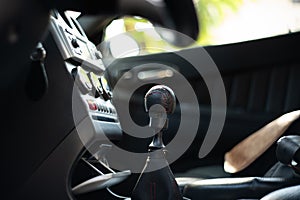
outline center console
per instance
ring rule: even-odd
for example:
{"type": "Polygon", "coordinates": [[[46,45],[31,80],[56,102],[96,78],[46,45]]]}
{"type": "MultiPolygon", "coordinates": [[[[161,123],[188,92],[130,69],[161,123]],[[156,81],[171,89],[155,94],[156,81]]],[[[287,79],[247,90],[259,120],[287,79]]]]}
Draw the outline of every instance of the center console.
{"type": "Polygon", "coordinates": [[[115,108],[111,102],[112,93],[107,80],[104,74],[105,70],[101,53],[92,42],[90,42],[80,25],[76,19],[77,12],[67,11],[61,16],[57,11],[53,11],[51,17],[50,29],[55,41],[62,56],[65,61],[65,65],[68,71],[75,81],[72,100],[73,102],[73,116],[78,134],[85,145],[100,140],[107,139],[117,139],[121,137],[122,133],[115,108]]]}
{"type": "Polygon", "coordinates": [[[79,13],[68,11],[61,13],[54,10],[51,15],[50,22],[50,32],[63,59],[66,70],[74,81],[72,100],[72,112],[76,131],[84,147],[84,152],[78,158],[73,167],[71,174],[70,192],[80,199],[87,193],[104,190],[108,194],[107,198],[114,199],[117,195],[109,193],[109,187],[119,183],[128,177],[132,173],[128,170],[122,171],[115,171],[110,168],[106,158],[106,154],[112,147],[108,140],[119,140],[122,136],[122,131],[115,106],[112,103],[112,93],[105,75],[105,67],[102,61],[102,54],[92,42],[88,38],[76,19],[79,13]]]}
{"type": "Polygon", "coordinates": [[[162,113],[164,109],[168,116],[174,112],[176,99],[172,90],[165,86],[160,86],[154,87],[149,91],[145,97],[146,102],[145,107],[151,117],[149,126],[156,132],[152,142],[149,147],[149,155],[146,162],[145,167],[131,194],[131,190],[128,185],[124,186],[130,190],[123,196],[114,193],[110,188],[120,183],[131,175],[131,170],[116,171],[110,167],[106,155],[114,145],[110,140],[120,140],[122,136],[122,131],[116,109],[112,103],[113,94],[109,86],[107,78],[105,75],[105,67],[102,60],[102,54],[92,42],[90,42],[77,20],[78,13],[67,11],[62,15],[56,11],[53,11],[51,16],[50,27],[51,34],[63,59],[63,63],[69,76],[73,79],[74,84],[72,98],[72,112],[76,131],[83,145],[84,150],[73,164],[73,170],[71,171],[70,192],[78,199],[85,199],[90,197],[94,192],[98,192],[97,196],[101,196],[105,199],[128,199],[127,194],[133,200],[153,199],[152,196],[156,199],[183,199],[182,195],[180,191],[174,176],[165,157],[165,148],[162,141],[162,135],[166,130],[168,125],[168,121],[162,113]],[[152,110],[152,106],[158,104],[162,106],[163,110],[152,110]],[[150,187],[152,191],[146,191],[150,187]],[[155,131],[162,129],[159,133],[155,131]],[[152,173],[148,173],[148,168],[152,173]]]}

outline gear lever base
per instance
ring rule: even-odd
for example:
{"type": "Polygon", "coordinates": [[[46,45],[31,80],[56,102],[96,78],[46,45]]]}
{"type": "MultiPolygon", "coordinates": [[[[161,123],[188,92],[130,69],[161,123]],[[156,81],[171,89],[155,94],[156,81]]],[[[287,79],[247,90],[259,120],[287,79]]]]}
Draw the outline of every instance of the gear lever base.
{"type": "Polygon", "coordinates": [[[148,156],[144,169],[139,178],[132,194],[132,200],[181,200],[183,199],[178,187],[178,185],[170,168],[165,158],[165,154],[163,148],[158,150],[154,151],[148,156]],[[160,170],[152,171],[153,168],[158,168],[160,170]]]}

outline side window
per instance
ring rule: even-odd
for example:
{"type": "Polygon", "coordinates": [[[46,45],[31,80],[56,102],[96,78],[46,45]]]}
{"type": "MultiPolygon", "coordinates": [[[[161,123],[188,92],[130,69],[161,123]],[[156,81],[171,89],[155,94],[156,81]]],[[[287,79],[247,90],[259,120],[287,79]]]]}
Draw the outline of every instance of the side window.
{"type": "MultiPolygon", "coordinates": [[[[215,13],[214,15],[218,16],[218,12],[220,17],[216,17],[218,20],[213,24],[209,22],[206,22],[207,31],[202,39],[200,35],[199,42],[203,45],[215,45],[240,42],[245,41],[252,40],[280,35],[296,32],[300,30],[300,0],[237,0],[230,10],[227,6],[212,6],[214,11],[208,13],[215,13]]],[[[232,0],[223,1],[228,3],[232,0]]],[[[199,0],[199,2],[205,1],[207,0],[199,0]]],[[[217,2],[221,2],[221,0],[217,0],[217,2]]],[[[212,15],[211,18],[214,18],[212,15]]]]}

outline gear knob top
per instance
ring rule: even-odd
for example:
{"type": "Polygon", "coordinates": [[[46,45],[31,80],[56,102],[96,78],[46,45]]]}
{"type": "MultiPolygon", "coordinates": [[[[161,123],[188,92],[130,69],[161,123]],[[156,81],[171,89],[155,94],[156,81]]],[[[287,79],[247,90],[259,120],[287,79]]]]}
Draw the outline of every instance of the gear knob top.
{"type": "Polygon", "coordinates": [[[176,99],[173,91],[169,87],[162,85],[157,85],[153,87],[146,93],[144,100],[146,113],[147,112],[150,112],[149,111],[152,106],[157,104],[162,106],[165,110],[167,115],[171,114],[174,112],[176,105],[176,99]]]}

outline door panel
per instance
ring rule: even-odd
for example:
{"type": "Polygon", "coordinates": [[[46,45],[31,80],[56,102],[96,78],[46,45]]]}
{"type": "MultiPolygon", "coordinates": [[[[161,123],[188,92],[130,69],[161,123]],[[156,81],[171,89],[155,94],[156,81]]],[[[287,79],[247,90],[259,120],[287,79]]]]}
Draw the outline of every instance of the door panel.
{"type": "MultiPolygon", "coordinates": [[[[227,96],[227,112],[225,125],[221,136],[216,146],[206,159],[198,161],[198,165],[217,164],[222,164],[224,154],[236,144],[243,139],[270,121],[284,113],[300,108],[300,91],[298,87],[300,86],[300,57],[296,54],[299,52],[300,34],[293,34],[266,39],[235,44],[211,47],[206,48],[217,65],[222,74],[227,96]]],[[[259,166],[262,173],[276,160],[274,151],[275,145],[270,149],[256,162],[252,165],[252,169],[245,173],[257,172],[259,166]],[[261,164],[268,163],[268,165],[261,164]]],[[[205,94],[202,80],[198,80],[193,83],[199,86],[199,101],[201,107],[210,107],[209,94],[205,94]]],[[[193,144],[198,147],[191,148],[184,157],[182,163],[190,163],[195,166],[196,160],[194,151],[200,147],[201,141],[198,137],[198,143],[193,144]]],[[[300,132],[299,122],[297,122],[286,132],[294,134],[300,132]]],[[[203,134],[200,129],[199,135],[203,134]]],[[[206,117],[209,116],[209,112],[206,117]]]]}

